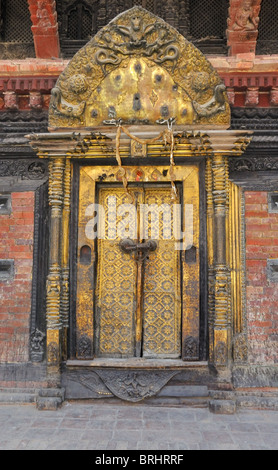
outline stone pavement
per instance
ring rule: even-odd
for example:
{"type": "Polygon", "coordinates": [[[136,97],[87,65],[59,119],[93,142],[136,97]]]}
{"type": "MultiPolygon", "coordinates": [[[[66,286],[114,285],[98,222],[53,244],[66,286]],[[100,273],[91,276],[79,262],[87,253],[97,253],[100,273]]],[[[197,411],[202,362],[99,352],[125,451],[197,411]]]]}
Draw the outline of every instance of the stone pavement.
{"type": "Polygon", "coordinates": [[[63,406],[56,411],[40,411],[33,405],[0,404],[0,450],[96,450],[109,451],[109,455],[114,451],[134,450],[173,451],[174,453],[189,450],[278,450],[278,411],[241,409],[234,415],[220,415],[211,413],[207,408],[173,407],[165,407],[123,404],[106,404],[75,402],[65,402],[63,406]]]}

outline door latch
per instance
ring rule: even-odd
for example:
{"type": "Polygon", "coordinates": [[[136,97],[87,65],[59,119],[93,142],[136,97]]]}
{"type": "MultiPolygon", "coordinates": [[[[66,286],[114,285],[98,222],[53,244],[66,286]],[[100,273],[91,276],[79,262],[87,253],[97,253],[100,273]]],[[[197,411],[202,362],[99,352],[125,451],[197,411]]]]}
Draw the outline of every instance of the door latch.
{"type": "Polygon", "coordinates": [[[137,255],[138,259],[145,259],[147,256],[149,252],[154,252],[157,248],[157,242],[153,240],[149,240],[143,243],[138,243],[134,242],[130,239],[123,239],[119,244],[119,246],[124,253],[134,253],[137,255]]]}

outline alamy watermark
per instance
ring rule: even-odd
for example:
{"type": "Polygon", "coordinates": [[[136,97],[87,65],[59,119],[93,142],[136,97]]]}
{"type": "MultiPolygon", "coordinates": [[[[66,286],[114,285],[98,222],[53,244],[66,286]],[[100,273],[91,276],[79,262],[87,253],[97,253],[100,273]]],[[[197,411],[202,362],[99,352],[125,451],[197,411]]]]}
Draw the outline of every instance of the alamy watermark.
{"type": "Polygon", "coordinates": [[[130,239],[175,240],[175,250],[180,250],[189,249],[193,244],[194,229],[193,218],[193,204],[187,204],[183,205],[179,204],[139,204],[138,209],[132,204],[118,204],[116,196],[110,195],[107,199],[107,206],[105,207],[100,204],[89,204],[85,211],[85,217],[89,218],[85,228],[85,235],[90,240],[100,239],[113,240],[130,238],[130,239]]]}

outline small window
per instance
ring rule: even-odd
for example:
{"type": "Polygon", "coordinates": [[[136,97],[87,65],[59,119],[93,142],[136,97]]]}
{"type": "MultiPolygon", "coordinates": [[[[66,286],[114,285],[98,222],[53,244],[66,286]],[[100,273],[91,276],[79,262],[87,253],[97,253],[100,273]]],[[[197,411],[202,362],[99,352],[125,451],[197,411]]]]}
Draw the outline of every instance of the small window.
{"type": "Polygon", "coordinates": [[[257,49],[256,51],[257,55],[277,54],[278,52],[277,32],[278,16],[278,4],[277,0],[265,0],[261,3],[260,18],[258,32],[257,49]]]}
{"type": "Polygon", "coordinates": [[[6,214],[10,214],[12,211],[11,200],[11,196],[9,195],[0,195],[0,215],[6,214]]]}
{"type": "Polygon", "coordinates": [[[212,0],[205,2],[202,0],[189,0],[189,16],[190,14],[189,23],[190,23],[188,39],[194,43],[204,54],[227,54],[227,42],[226,38],[227,22],[229,2],[228,0],[212,0]]]}
{"type": "Polygon", "coordinates": [[[268,201],[269,213],[278,213],[278,192],[276,193],[270,193],[268,197],[268,201]]]}
{"type": "Polygon", "coordinates": [[[3,281],[8,281],[13,279],[14,275],[14,260],[0,260],[0,282],[3,281]]]}
{"type": "Polygon", "coordinates": [[[21,0],[5,0],[3,7],[3,33],[5,42],[18,43],[33,43],[33,37],[31,28],[32,24],[30,14],[28,7],[28,2],[21,0]]]}

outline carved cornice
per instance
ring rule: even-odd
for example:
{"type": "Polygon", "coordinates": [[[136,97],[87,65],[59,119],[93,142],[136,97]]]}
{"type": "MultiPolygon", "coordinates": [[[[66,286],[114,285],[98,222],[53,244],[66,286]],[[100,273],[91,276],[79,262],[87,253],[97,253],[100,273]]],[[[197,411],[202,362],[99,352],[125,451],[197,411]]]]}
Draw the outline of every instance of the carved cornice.
{"type": "MultiPolygon", "coordinates": [[[[53,157],[58,158],[67,155],[73,158],[115,158],[116,154],[115,150],[116,144],[117,129],[115,127],[107,127],[100,128],[98,133],[89,132],[81,129],[77,129],[73,132],[57,132],[41,134],[35,134],[27,135],[26,138],[29,139],[31,147],[42,157],[49,158],[53,157]]],[[[183,126],[174,126],[173,131],[176,145],[174,151],[174,156],[191,157],[207,157],[213,153],[223,156],[242,155],[252,139],[252,131],[201,130],[189,132],[185,130],[183,126]]],[[[132,140],[132,134],[148,139],[152,139],[158,136],[161,132],[161,126],[143,126],[143,129],[139,127],[129,128],[131,133],[131,137],[125,136],[120,147],[121,157],[130,157],[130,147],[132,140]]],[[[162,139],[154,144],[149,143],[147,146],[147,157],[157,156],[170,158],[164,141],[162,139]]]]}
{"type": "Polygon", "coordinates": [[[9,76],[4,76],[0,77],[0,91],[3,92],[12,91],[18,94],[25,94],[30,92],[35,91],[43,93],[50,93],[56,82],[59,75],[54,75],[50,76],[48,75],[43,75],[35,76],[31,74],[25,75],[14,75],[10,74],[9,76]]]}

